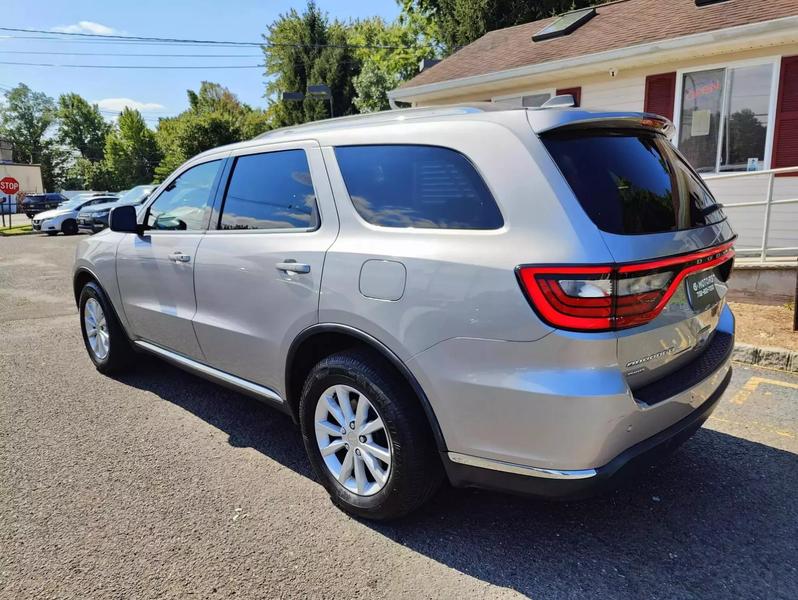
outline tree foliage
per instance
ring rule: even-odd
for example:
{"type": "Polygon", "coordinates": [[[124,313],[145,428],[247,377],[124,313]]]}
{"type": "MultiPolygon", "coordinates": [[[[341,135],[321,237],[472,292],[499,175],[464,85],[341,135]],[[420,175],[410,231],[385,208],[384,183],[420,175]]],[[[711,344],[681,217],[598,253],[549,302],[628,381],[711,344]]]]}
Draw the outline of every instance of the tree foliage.
{"type": "Polygon", "coordinates": [[[98,161],[102,159],[104,152],[105,138],[112,127],[105,121],[96,104],[90,104],[77,93],[69,93],[59,96],[57,115],[58,121],[58,137],[60,142],[77,150],[82,157],[91,161],[98,161]]]}
{"type": "Polygon", "coordinates": [[[21,163],[42,164],[42,178],[45,189],[54,189],[65,168],[69,154],[50,135],[57,119],[56,105],[52,98],[41,92],[33,92],[25,83],[19,85],[5,93],[5,103],[0,106],[0,136],[10,141],[14,148],[14,160],[21,163]]]}
{"type": "Polygon", "coordinates": [[[526,0],[405,0],[414,9],[428,16],[435,21],[439,34],[439,39],[447,55],[481,37],[487,32],[536,20],[575,9],[597,4],[605,0],[537,0],[533,2],[526,0]]]}
{"type": "Polygon", "coordinates": [[[113,184],[112,189],[126,189],[137,185],[150,183],[153,179],[155,168],[160,161],[161,155],[153,132],[147,126],[140,113],[136,110],[125,108],[120,115],[117,124],[106,137],[105,148],[105,164],[112,178],[113,184]]]}
{"type": "Polygon", "coordinates": [[[357,21],[351,26],[350,43],[356,47],[355,54],[362,66],[360,72],[354,79],[354,85],[357,95],[353,103],[361,113],[389,109],[387,92],[417,74],[421,60],[434,58],[441,53],[441,48],[437,40],[439,33],[436,23],[430,17],[415,9],[409,0],[404,0],[402,13],[393,23],[386,23],[378,17],[372,19],[357,21]]]}
{"type": "Polygon", "coordinates": [[[269,129],[270,125],[266,113],[258,109],[254,109],[241,101],[226,88],[216,83],[202,82],[199,91],[187,90],[189,108],[178,116],[160,120],[156,132],[156,138],[163,157],[155,172],[156,180],[162,180],[189,158],[201,152],[219,146],[251,138],[269,129]]]}
{"type": "Polygon", "coordinates": [[[265,90],[272,102],[270,111],[273,124],[277,127],[302,123],[330,116],[329,100],[307,97],[301,102],[282,101],[279,96],[281,92],[306,92],[309,84],[326,84],[332,92],[334,117],[357,113],[354,101],[355,97],[354,78],[360,71],[360,62],[355,55],[348,39],[349,26],[337,20],[331,21],[311,0],[302,14],[293,9],[282,15],[267,28],[264,49],[266,74],[270,77],[265,90]]]}

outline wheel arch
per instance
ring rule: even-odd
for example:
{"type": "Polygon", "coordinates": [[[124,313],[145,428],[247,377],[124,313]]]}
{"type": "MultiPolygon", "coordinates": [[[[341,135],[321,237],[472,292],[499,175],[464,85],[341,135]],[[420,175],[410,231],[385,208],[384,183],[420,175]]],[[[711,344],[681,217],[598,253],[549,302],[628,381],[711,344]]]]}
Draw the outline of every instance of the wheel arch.
{"type": "Polygon", "coordinates": [[[73,291],[76,304],[79,306],[81,292],[86,283],[93,281],[102,289],[99,279],[92,271],[85,267],[79,267],[75,272],[73,276],[73,291]]]}
{"type": "Polygon", "coordinates": [[[285,375],[285,388],[286,402],[294,419],[298,419],[299,398],[304,377],[319,360],[336,352],[354,348],[365,348],[377,354],[398,372],[415,396],[422,407],[439,452],[446,452],[446,444],[439,424],[428,398],[415,376],[399,357],[387,346],[372,335],[350,326],[332,323],[312,325],[302,331],[293,341],[286,356],[285,375]]]}
{"type": "Polygon", "coordinates": [[[132,339],[127,329],[127,325],[120,317],[119,312],[113,301],[97,275],[87,267],[81,266],[76,269],[73,278],[73,289],[76,305],[80,311],[80,297],[82,289],[87,283],[92,282],[99,288],[104,295],[117,321],[128,339],[132,339]]]}

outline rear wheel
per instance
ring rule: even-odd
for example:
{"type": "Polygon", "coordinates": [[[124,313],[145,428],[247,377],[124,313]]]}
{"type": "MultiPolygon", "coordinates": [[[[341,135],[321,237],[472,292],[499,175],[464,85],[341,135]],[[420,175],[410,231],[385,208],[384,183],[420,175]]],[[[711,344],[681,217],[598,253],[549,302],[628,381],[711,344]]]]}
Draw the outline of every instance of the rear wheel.
{"type": "Polygon", "coordinates": [[[433,440],[421,407],[396,373],[379,359],[364,352],[344,352],[327,357],[313,368],[305,383],[300,403],[300,419],[305,446],[313,467],[336,505],[353,515],[374,519],[388,519],[400,517],[421,506],[437,489],[442,479],[442,471],[433,440]]]}
{"type": "Polygon", "coordinates": [[[75,220],[70,219],[65,221],[62,225],[62,232],[66,235],[73,235],[78,233],[78,226],[75,220]]]}
{"type": "Polygon", "coordinates": [[[98,371],[106,374],[118,372],[129,365],[132,351],[127,337],[102,289],[94,282],[89,282],[82,289],[79,302],[81,327],[85,346],[91,359],[98,371]]]}

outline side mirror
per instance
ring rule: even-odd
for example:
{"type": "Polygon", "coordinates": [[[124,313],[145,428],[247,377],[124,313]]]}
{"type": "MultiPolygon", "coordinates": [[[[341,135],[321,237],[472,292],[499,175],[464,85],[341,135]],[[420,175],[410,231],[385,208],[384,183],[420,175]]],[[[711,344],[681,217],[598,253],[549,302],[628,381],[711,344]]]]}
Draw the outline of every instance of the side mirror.
{"type": "Polygon", "coordinates": [[[111,209],[109,216],[109,226],[111,230],[116,232],[140,234],[142,229],[138,224],[136,211],[134,206],[130,205],[123,205],[111,209]]]}

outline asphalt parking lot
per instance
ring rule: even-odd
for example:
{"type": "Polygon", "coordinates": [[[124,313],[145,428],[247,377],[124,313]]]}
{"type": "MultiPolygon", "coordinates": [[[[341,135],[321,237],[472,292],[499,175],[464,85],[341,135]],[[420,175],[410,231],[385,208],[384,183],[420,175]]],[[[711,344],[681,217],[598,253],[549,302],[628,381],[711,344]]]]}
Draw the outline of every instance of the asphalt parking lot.
{"type": "Polygon", "coordinates": [[[444,489],[421,513],[388,525],[352,520],[330,504],[307,464],[299,435],[288,418],[254,401],[149,359],[120,379],[105,378],[94,370],[82,346],[71,288],[71,265],[77,238],[27,236],[0,240],[0,598],[223,598],[332,597],[452,598],[529,596],[535,598],[797,598],[798,590],[798,376],[738,365],[730,388],[708,425],[665,462],[609,496],[577,503],[554,504],[484,492],[444,489]]]}

